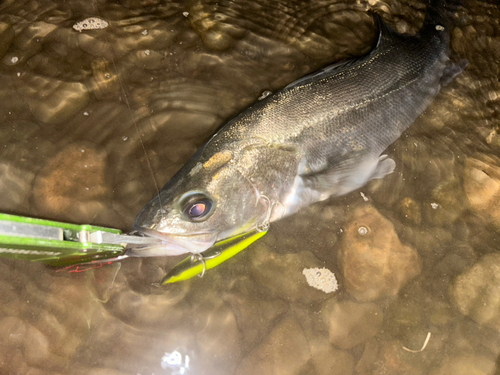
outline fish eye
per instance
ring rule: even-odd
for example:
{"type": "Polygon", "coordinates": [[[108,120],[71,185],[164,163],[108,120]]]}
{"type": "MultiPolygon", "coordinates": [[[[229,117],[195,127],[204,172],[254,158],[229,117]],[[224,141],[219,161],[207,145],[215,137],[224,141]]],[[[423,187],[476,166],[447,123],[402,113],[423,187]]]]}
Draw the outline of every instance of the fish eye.
{"type": "Polygon", "coordinates": [[[196,194],[188,197],[182,205],[183,207],[183,213],[185,217],[192,221],[202,221],[206,219],[212,211],[213,205],[212,201],[207,197],[203,195],[196,194]]]}

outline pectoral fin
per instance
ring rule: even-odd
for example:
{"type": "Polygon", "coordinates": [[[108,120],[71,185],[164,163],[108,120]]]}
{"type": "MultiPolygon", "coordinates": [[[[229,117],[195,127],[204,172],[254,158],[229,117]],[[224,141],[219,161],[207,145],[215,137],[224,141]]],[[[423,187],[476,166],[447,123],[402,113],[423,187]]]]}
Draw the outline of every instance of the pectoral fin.
{"type": "Polygon", "coordinates": [[[372,179],[378,179],[393,172],[396,164],[393,159],[389,158],[385,154],[379,157],[366,153],[357,151],[344,155],[342,159],[332,164],[329,168],[310,174],[301,176],[305,187],[317,191],[325,199],[330,196],[340,196],[351,192],[363,186],[372,179]]]}
{"type": "Polygon", "coordinates": [[[379,179],[393,172],[396,166],[396,164],[394,160],[390,158],[386,155],[382,155],[379,157],[379,161],[370,179],[379,179]]]}

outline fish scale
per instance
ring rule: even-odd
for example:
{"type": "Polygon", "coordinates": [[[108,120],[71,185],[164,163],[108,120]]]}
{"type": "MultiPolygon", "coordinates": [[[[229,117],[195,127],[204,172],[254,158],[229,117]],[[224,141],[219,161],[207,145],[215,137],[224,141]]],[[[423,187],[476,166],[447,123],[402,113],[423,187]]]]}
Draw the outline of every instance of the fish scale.
{"type": "Polygon", "coordinates": [[[293,213],[312,203],[351,192],[363,186],[372,179],[381,178],[395,170],[396,162],[383,154],[430,104],[441,89],[463,70],[464,65],[451,62],[449,58],[449,30],[451,26],[451,12],[457,9],[458,0],[433,0],[428,8],[423,27],[417,36],[399,35],[375,16],[375,21],[379,28],[378,44],[370,53],[362,57],[334,64],[295,82],[249,107],[222,127],[161,190],[158,196],[151,200],[136,218],[134,228],[148,235],[161,238],[165,245],[157,253],[176,255],[185,252],[202,252],[217,242],[259,228],[293,213]]]}

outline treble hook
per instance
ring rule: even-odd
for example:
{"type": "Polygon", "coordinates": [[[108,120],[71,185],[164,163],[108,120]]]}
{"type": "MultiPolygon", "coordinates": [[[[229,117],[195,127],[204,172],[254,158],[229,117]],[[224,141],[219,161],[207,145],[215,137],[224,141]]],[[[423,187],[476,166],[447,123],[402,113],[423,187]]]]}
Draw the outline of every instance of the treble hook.
{"type": "Polygon", "coordinates": [[[265,195],[261,195],[260,197],[267,202],[268,209],[264,220],[261,224],[257,225],[256,229],[260,232],[264,232],[268,230],[270,225],[270,221],[274,207],[278,205],[282,208],[281,218],[284,214],[284,208],[281,202],[277,201],[271,203],[270,199],[266,196],[265,195]]]}
{"type": "Polygon", "coordinates": [[[197,276],[201,278],[204,276],[206,269],[206,265],[205,260],[208,259],[212,259],[220,255],[221,253],[220,251],[208,257],[204,257],[202,254],[198,253],[193,253],[191,256],[191,262],[193,263],[197,261],[200,261],[202,264],[203,268],[202,273],[197,276]]]}
{"type": "Polygon", "coordinates": [[[203,268],[202,272],[198,277],[202,278],[204,275],[206,270],[206,266],[205,261],[203,255],[202,255],[198,253],[193,253],[191,256],[191,262],[193,263],[197,261],[200,261],[202,264],[203,268]]]}
{"type": "Polygon", "coordinates": [[[272,205],[270,200],[267,196],[263,195],[259,196],[267,202],[267,206],[268,208],[266,214],[266,216],[263,222],[257,225],[256,229],[260,232],[264,232],[268,230],[269,228],[270,223],[270,219],[272,212],[272,205]]]}

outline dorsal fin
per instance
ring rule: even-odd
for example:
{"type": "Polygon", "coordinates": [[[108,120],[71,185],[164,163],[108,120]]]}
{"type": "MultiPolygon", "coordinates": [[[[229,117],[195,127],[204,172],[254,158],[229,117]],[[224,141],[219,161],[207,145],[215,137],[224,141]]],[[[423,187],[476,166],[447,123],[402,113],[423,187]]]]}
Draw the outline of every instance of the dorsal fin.
{"type": "MultiPolygon", "coordinates": [[[[368,55],[363,55],[361,56],[340,61],[325,67],[319,70],[309,74],[293,82],[284,88],[286,89],[291,89],[295,87],[301,86],[315,80],[332,75],[347,68],[366,57],[368,55]]],[[[373,13],[374,21],[378,28],[379,32],[377,43],[374,49],[375,49],[391,45],[397,40],[404,36],[399,34],[389,26],[383,22],[381,18],[377,13],[373,13]]]]}
{"type": "Polygon", "coordinates": [[[359,60],[365,56],[344,60],[334,63],[314,72],[307,75],[293,82],[284,88],[287,89],[291,89],[295,87],[303,85],[315,80],[331,75],[344,69],[352,65],[359,60]]]}

